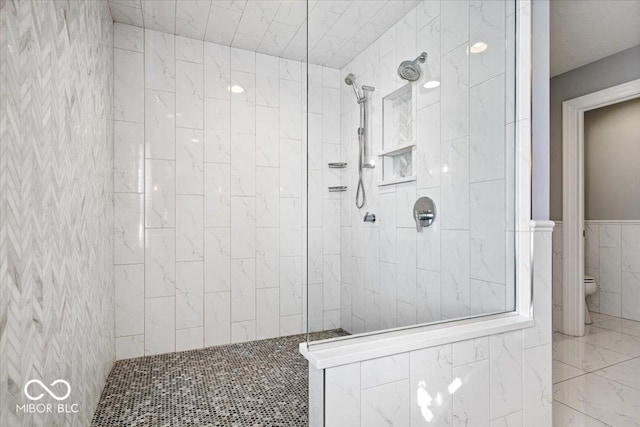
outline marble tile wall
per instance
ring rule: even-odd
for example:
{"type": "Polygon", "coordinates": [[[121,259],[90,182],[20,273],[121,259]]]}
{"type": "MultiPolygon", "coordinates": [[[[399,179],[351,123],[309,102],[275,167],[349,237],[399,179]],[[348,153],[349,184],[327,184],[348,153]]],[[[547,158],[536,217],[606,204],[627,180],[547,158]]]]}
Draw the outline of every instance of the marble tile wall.
{"type": "MultiPolygon", "coordinates": [[[[633,320],[640,321],[640,221],[602,221],[590,220],[585,222],[585,261],[585,274],[593,276],[599,285],[596,293],[587,298],[588,306],[590,311],[633,320]]],[[[563,283],[562,278],[563,252],[562,237],[562,224],[560,221],[553,233],[553,284],[554,330],[562,331],[562,324],[563,283]]]]}
{"type": "MultiPolygon", "coordinates": [[[[119,23],[115,23],[115,164],[114,168],[115,206],[116,347],[118,359],[301,333],[306,330],[304,273],[304,228],[306,185],[306,82],[303,63],[119,23]]],[[[339,327],[340,292],[339,201],[322,190],[338,179],[325,166],[325,158],[337,161],[338,141],[330,138],[331,130],[339,128],[338,70],[318,66],[310,68],[310,143],[314,156],[310,164],[310,240],[314,253],[310,275],[311,322],[314,330],[339,327]]]]}
{"type": "Polygon", "coordinates": [[[423,1],[340,71],[342,77],[354,73],[359,84],[375,86],[371,99],[371,125],[370,134],[373,156],[381,150],[382,98],[408,83],[397,76],[397,67],[403,60],[413,60],[422,50],[428,53],[421,77],[412,87],[415,134],[415,180],[394,185],[377,186],[382,179],[382,166],[364,170],[364,184],[368,200],[361,210],[354,205],[357,177],[359,111],[350,86],[341,84],[341,156],[350,166],[340,177],[349,190],[341,198],[342,327],[354,333],[365,332],[477,314],[513,310],[513,287],[513,238],[514,198],[514,78],[511,65],[514,60],[514,4],[509,1],[423,1]],[[418,234],[413,217],[413,203],[421,196],[431,197],[437,205],[438,217],[433,225],[418,234]],[[488,45],[483,53],[470,53],[470,46],[480,41],[488,45]],[[362,222],[365,212],[374,212],[378,217],[374,224],[362,222]],[[422,87],[429,80],[441,81],[441,85],[433,90],[422,87]]]}
{"type": "Polygon", "coordinates": [[[535,327],[488,336],[336,367],[325,370],[325,425],[333,427],[344,426],[456,426],[461,425],[506,426],[552,426],[552,389],[551,366],[552,348],[551,313],[551,231],[535,232],[534,251],[535,327]]]}
{"type": "Polygon", "coordinates": [[[8,1],[0,2],[0,280],[0,426],[89,426],[115,358],[114,340],[113,215],[113,24],[107,3],[85,0],[62,2],[47,0],[8,1]],[[64,386],[50,384],[59,379],[69,382],[69,396],[61,403],[36,384],[28,386],[32,395],[43,394],[35,402],[26,397],[24,388],[29,380],[38,380],[58,395],[64,394],[64,386]],[[51,411],[19,409],[34,404],[50,405],[51,411]],[[74,413],[55,410],[60,403],[78,410],[74,413]]]}

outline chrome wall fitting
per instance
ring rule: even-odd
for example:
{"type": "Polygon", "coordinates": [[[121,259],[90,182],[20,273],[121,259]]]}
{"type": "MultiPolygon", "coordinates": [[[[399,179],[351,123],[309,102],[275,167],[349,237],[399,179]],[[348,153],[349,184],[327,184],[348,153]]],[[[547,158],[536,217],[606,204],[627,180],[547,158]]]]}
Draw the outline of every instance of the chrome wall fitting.
{"type": "Polygon", "coordinates": [[[416,228],[418,232],[421,232],[423,227],[428,227],[432,225],[436,218],[436,209],[435,202],[431,198],[427,197],[421,197],[414,203],[413,214],[414,219],[416,222],[416,228]]]}
{"type": "Polygon", "coordinates": [[[330,186],[332,187],[328,187],[329,192],[343,192],[347,190],[347,186],[330,186]]]}

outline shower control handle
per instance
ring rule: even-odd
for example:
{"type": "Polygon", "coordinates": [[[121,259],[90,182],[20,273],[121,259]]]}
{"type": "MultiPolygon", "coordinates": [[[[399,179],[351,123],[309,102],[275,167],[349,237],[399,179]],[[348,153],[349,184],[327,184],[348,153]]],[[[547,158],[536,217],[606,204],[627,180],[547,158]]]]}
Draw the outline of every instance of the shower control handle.
{"type": "Polygon", "coordinates": [[[431,220],[436,216],[430,211],[426,211],[428,212],[424,212],[416,213],[416,220],[421,221],[431,220]]]}
{"type": "Polygon", "coordinates": [[[423,227],[428,227],[432,225],[435,220],[436,216],[436,209],[435,204],[431,198],[427,197],[420,197],[414,204],[413,214],[416,224],[416,228],[417,232],[421,232],[423,227]]]}
{"type": "Polygon", "coordinates": [[[434,213],[430,211],[426,211],[428,212],[416,212],[415,214],[416,228],[419,233],[422,229],[422,225],[425,221],[427,223],[427,227],[429,226],[435,217],[434,213]]]}

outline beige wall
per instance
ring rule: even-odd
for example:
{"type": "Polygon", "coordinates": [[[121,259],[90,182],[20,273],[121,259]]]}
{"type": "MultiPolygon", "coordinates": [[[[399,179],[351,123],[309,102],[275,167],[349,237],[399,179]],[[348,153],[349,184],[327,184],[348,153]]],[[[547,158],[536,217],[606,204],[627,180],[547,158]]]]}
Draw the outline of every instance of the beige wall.
{"type": "Polygon", "coordinates": [[[632,100],[586,112],[584,118],[585,142],[585,220],[640,220],[640,97],[632,100]]]}
{"type": "Polygon", "coordinates": [[[600,90],[611,87],[640,78],[640,45],[634,47],[594,62],[552,78],[550,84],[550,180],[550,220],[562,220],[562,102],[600,90]]]}

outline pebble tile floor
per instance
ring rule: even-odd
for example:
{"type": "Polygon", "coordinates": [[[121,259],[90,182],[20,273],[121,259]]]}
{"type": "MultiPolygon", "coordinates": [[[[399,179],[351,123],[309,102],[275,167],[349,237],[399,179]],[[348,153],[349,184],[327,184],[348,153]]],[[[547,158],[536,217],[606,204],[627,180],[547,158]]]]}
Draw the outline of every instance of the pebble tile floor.
{"type": "MultiPolygon", "coordinates": [[[[209,426],[302,427],[308,425],[308,363],[298,352],[298,344],[306,340],[305,334],[222,346],[189,351],[117,361],[110,373],[92,421],[92,427],[141,426],[209,426]]],[[[311,340],[317,340],[347,335],[342,329],[311,334],[311,340]]]]}
{"type": "Polygon", "coordinates": [[[553,420],[554,427],[565,427],[640,426],[640,322],[592,313],[593,325],[587,326],[585,337],[570,337],[558,333],[554,334],[553,353],[553,391],[554,395],[553,420]]]}

